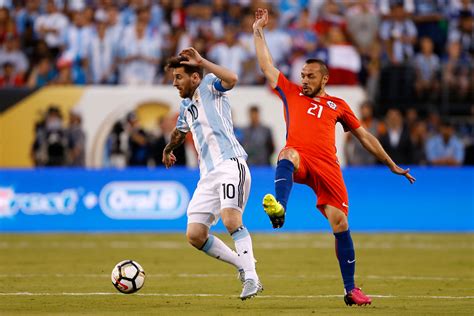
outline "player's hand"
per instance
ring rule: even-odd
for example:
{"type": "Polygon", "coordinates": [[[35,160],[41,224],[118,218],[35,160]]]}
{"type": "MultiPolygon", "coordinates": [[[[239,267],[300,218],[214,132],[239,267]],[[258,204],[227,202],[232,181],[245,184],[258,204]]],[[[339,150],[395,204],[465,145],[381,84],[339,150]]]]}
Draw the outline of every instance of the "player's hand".
{"type": "Polygon", "coordinates": [[[403,169],[396,165],[395,165],[389,169],[396,174],[405,176],[412,185],[416,180],[414,177],[409,174],[410,169],[403,169]]]}
{"type": "Polygon", "coordinates": [[[176,160],[176,158],[174,154],[172,152],[168,153],[165,151],[164,150],[162,161],[165,166],[167,169],[171,167],[175,164],[176,160]]]}
{"type": "Polygon", "coordinates": [[[197,51],[194,47],[190,47],[181,51],[179,55],[187,59],[188,60],[182,61],[181,60],[181,64],[183,64],[193,66],[200,66],[202,63],[204,59],[197,51]]]}
{"type": "Polygon", "coordinates": [[[265,9],[258,8],[256,12],[255,13],[255,21],[253,24],[253,29],[263,28],[267,25],[268,21],[268,11],[269,10],[265,9]]]}

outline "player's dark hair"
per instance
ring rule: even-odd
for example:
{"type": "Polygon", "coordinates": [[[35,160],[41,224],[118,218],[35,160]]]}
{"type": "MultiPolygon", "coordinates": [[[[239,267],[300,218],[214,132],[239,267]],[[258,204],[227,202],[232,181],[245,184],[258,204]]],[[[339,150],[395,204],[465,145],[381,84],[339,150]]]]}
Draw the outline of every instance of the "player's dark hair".
{"type": "Polygon", "coordinates": [[[192,75],[193,73],[197,73],[202,80],[203,76],[203,68],[199,66],[193,66],[181,63],[182,61],[186,61],[187,60],[185,57],[181,56],[176,56],[168,59],[165,69],[166,70],[172,69],[179,68],[183,67],[185,72],[189,75],[192,75]]]}
{"type": "Polygon", "coordinates": [[[305,63],[308,64],[319,64],[320,66],[321,73],[324,75],[329,75],[329,71],[327,66],[325,62],[324,61],[320,59],[316,59],[312,58],[313,59],[307,59],[305,63]]]}

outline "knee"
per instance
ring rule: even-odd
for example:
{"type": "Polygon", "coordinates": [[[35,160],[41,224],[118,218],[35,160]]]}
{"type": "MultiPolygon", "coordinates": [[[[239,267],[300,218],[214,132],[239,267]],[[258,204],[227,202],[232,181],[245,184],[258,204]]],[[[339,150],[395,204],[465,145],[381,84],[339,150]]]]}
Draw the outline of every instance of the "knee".
{"type": "Polygon", "coordinates": [[[208,237],[207,234],[202,233],[204,232],[194,231],[189,231],[189,229],[186,233],[186,237],[188,242],[194,247],[198,249],[201,249],[208,237]]]}
{"type": "Polygon", "coordinates": [[[349,226],[348,225],[347,217],[346,216],[342,216],[338,218],[332,223],[332,229],[334,233],[337,233],[347,231],[349,226]]]}
{"type": "Polygon", "coordinates": [[[288,149],[284,149],[280,154],[278,159],[279,161],[284,159],[288,160],[292,162],[295,168],[295,170],[298,169],[300,161],[300,159],[299,155],[297,151],[291,148],[286,148],[288,149]]]}
{"type": "Polygon", "coordinates": [[[242,221],[240,218],[236,217],[230,217],[223,220],[224,227],[225,226],[229,233],[232,233],[242,226],[242,221]]]}
{"type": "Polygon", "coordinates": [[[221,211],[221,217],[224,225],[230,234],[236,230],[243,225],[242,220],[242,215],[241,211],[236,209],[230,208],[226,208],[221,211]]]}

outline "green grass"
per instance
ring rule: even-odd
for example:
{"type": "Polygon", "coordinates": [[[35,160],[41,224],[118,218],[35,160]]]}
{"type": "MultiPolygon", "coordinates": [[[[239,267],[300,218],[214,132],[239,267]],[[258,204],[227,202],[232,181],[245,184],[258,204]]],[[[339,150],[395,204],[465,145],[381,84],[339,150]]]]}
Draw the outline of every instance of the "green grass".
{"type": "MultiPolygon", "coordinates": [[[[342,298],[342,284],[333,248],[334,242],[330,233],[322,234],[261,234],[253,236],[258,271],[266,290],[256,298],[243,302],[237,299],[241,288],[234,269],[187,246],[184,236],[175,234],[94,235],[0,235],[0,275],[2,280],[0,288],[0,315],[77,314],[100,315],[238,315],[349,315],[356,314],[377,315],[474,315],[474,234],[354,234],[357,259],[356,282],[366,293],[374,295],[373,305],[364,307],[346,307],[342,298]],[[129,258],[139,261],[148,275],[144,287],[138,294],[126,295],[118,293],[111,284],[110,273],[115,263],[129,258]],[[196,296],[196,294],[210,294],[210,296],[196,296]],[[26,292],[34,295],[18,294],[26,292]]],[[[227,243],[232,242],[228,236],[220,235],[227,243]]]]}

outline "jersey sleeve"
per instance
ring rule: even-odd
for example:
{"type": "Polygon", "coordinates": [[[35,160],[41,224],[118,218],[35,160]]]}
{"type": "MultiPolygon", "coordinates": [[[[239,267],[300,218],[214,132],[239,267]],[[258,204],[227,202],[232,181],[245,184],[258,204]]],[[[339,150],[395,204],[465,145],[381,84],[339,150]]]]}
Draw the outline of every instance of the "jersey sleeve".
{"type": "Polygon", "coordinates": [[[345,132],[347,132],[359,128],[361,125],[359,121],[355,115],[352,110],[346,102],[342,101],[341,103],[342,109],[342,111],[341,115],[338,120],[343,126],[345,132]]]}
{"type": "Polygon", "coordinates": [[[179,113],[176,125],[176,129],[177,129],[182,132],[186,133],[190,131],[190,128],[186,120],[185,113],[186,109],[183,101],[181,104],[180,109],[180,113],[179,113]]]}
{"type": "Polygon", "coordinates": [[[286,77],[282,72],[280,72],[278,78],[277,84],[275,88],[274,89],[275,93],[283,100],[284,99],[286,94],[296,85],[289,81],[286,77]]]}
{"type": "Polygon", "coordinates": [[[222,80],[218,78],[218,77],[211,73],[205,76],[203,80],[205,81],[206,85],[212,94],[219,95],[221,95],[225,92],[230,90],[231,89],[227,89],[222,86],[222,80]]]}

